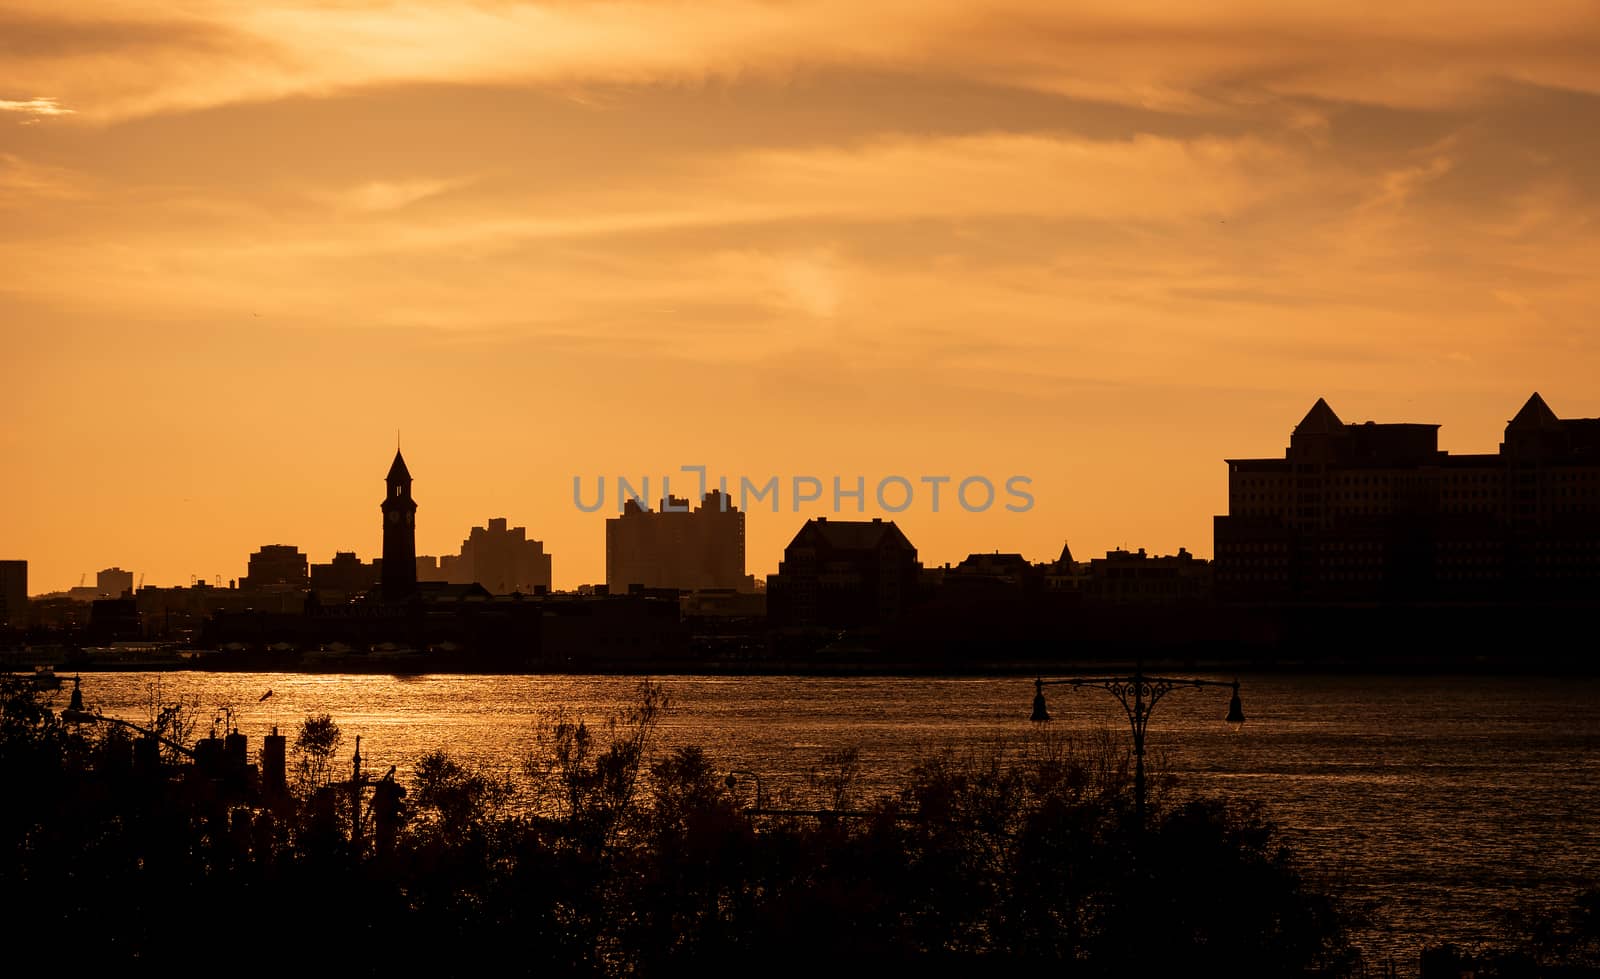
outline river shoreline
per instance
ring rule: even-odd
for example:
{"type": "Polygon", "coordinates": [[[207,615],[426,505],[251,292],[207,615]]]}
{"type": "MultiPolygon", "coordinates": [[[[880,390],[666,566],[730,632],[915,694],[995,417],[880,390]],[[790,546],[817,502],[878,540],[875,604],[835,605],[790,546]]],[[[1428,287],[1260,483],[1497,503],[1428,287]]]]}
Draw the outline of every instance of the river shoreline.
{"type": "Polygon", "coordinates": [[[1585,656],[1543,656],[1448,658],[1363,657],[1331,658],[1223,658],[1126,655],[1017,660],[986,660],[963,663],[860,660],[772,659],[736,662],[697,660],[594,662],[518,666],[493,657],[450,656],[383,658],[356,654],[305,661],[303,657],[218,653],[183,659],[103,660],[46,657],[26,662],[13,658],[9,665],[12,673],[47,667],[59,674],[111,672],[275,673],[293,675],[362,674],[404,676],[465,675],[565,676],[574,675],[652,676],[977,677],[1038,676],[1095,673],[1128,673],[1140,665],[1147,674],[1185,673],[1327,676],[1559,676],[1590,677],[1600,675],[1600,658],[1585,656]]]}

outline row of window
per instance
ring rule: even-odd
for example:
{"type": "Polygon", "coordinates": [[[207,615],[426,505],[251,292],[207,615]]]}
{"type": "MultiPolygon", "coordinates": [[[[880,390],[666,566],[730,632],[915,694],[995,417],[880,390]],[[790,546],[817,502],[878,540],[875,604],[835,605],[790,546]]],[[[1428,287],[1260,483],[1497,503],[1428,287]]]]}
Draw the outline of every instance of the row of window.
{"type": "MultiPolygon", "coordinates": [[[[1523,516],[1600,514],[1600,501],[1513,504],[1509,509],[1500,501],[1475,501],[1445,501],[1438,506],[1439,512],[1450,514],[1512,514],[1523,516]]],[[[1324,516],[1315,505],[1301,505],[1297,508],[1268,504],[1241,504],[1230,508],[1229,515],[1249,517],[1276,516],[1292,521],[1317,522],[1324,516]]],[[[1427,512],[1425,507],[1398,509],[1389,501],[1378,502],[1342,503],[1327,508],[1329,513],[1340,516],[1382,516],[1408,512],[1427,512]]]]}
{"type": "Polygon", "coordinates": [[[1510,480],[1519,483],[1553,482],[1558,483],[1600,483],[1600,469],[1548,469],[1544,470],[1523,470],[1512,473],[1500,471],[1473,471],[1429,470],[1414,472],[1390,472],[1350,474],[1322,474],[1291,476],[1284,474],[1258,475],[1235,475],[1230,483],[1241,487],[1276,488],[1293,484],[1306,485],[1324,484],[1343,486],[1377,486],[1441,482],[1447,485],[1498,485],[1510,480]]]}
{"type": "MultiPolygon", "coordinates": [[[[1357,540],[1323,540],[1302,542],[1301,548],[1323,554],[1351,553],[1356,555],[1382,553],[1390,546],[1383,541],[1357,540]]],[[[1585,553],[1600,550],[1600,537],[1587,539],[1537,540],[1524,542],[1520,545],[1537,553],[1585,553]]],[[[1446,553],[1461,552],[1497,552],[1510,546],[1512,542],[1492,539],[1435,539],[1431,542],[1435,550],[1446,553]]],[[[1287,542],[1241,542],[1220,545],[1218,555],[1224,561],[1243,554],[1285,554],[1292,546],[1287,542]]]]}

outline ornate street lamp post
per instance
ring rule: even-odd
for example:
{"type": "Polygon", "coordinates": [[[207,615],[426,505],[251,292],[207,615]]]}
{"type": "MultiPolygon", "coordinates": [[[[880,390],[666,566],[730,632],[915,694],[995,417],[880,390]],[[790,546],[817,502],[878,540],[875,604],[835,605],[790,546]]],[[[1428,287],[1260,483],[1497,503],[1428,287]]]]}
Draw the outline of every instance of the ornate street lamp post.
{"type": "Polygon", "coordinates": [[[1238,681],[1227,682],[1190,678],[1174,678],[1145,676],[1140,663],[1131,676],[1046,678],[1036,678],[1036,694],[1033,701],[1031,721],[1046,722],[1051,719],[1046,706],[1044,691],[1045,685],[1067,685],[1075,688],[1096,687],[1107,691],[1117,698],[1125,710],[1132,732],[1135,762],[1135,795],[1137,824],[1141,829],[1144,823],[1145,795],[1144,751],[1146,726],[1151,713],[1161,698],[1175,689],[1211,686],[1232,688],[1232,695],[1225,721],[1238,730],[1244,722],[1238,681]]]}

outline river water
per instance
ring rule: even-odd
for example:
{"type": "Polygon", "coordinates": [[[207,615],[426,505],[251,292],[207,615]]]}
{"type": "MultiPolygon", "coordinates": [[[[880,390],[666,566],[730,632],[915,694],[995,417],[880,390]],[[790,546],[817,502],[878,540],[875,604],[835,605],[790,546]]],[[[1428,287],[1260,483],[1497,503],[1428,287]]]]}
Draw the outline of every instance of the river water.
{"type": "MultiPolygon", "coordinates": [[[[1222,688],[1177,689],[1160,702],[1150,720],[1148,744],[1188,790],[1259,800],[1307,858],[1346,878],[1352,897],[1375,906],[1374,927],[1359,936],[1370,962],[1392,960],[1406,974],[1425,941],[1492,941],[1502,909],[1564,902],[1583,886],[1600,882],[1599,678],[1245,676],[1239,676],[1247,722],[1237,734],[1223,723],[1229,692],[1222,688]]],[[[137,672],[85,674],[82,682],[87,705],[140,724],[149,720],[152,700],[195,707],[203,736],[218,708],[229,707],[253,754],[274,724],[290,736],[307,713],[330,713],[345,732],[345,763],[357,734],[368,772],[396,766],[403,778],[420,755],[440,747],[475,764],[517,772],[539,721],[560,708],[596,720],[633,704],[638,678],[606,676],[351,675],[137,672]]],[[[900,776],[928,752],[1026,739],[1034,684],[1027,678],[762,677],[664,677],[672,705],[657,735],[657,752],[683,744],[700,744],[719,768],[757,772],[767,798],[805,804],[809,773],[842,748],[859,750],[861,799],[898,788],[900,776]]],[[[1105,690],[1050,687],[1051,729],[1094,736],[1108,731],[1128,743],[1126,715],[1105,690]]],[[[71,683],[54,697],[63,706],[71,683]]]]}

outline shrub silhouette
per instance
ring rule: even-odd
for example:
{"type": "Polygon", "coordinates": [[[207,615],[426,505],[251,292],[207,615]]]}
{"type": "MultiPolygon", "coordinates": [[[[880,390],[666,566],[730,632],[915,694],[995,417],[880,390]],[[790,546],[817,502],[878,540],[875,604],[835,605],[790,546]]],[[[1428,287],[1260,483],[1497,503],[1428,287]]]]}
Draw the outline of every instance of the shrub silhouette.
{"type": "Polygon", "coordinates": [[[13,927],[70,931],[79,962],[166,967],[208,953],[232,962],[244,950],[320,928],[337,937],[314,957],[317,968],[458,974],[479,970],[560,976],[658,976],[759,970],[763,975],[918,968],[973,974],[1041,968],[1085,976],[1229,973],[1240,976],[1348,975],[1356,964],[1342,907],[1299,864],[1261,811],[1183,795],[1170,783],[1153,789],[1146,826],[1135,825],[1125,752],[1113,739],[1037,739],[978,750],[931,754],[906,773],[899,793],[866,802],[853,785],[854,758],[836,757],[821,778],[830,806],[802,816],[753,814],[729,791],[714,760],[692,746],[653,758],[649,739],[666,705],[660,687],[645,685],[633,710],[592,728],[579,717],[558,717],[517,778],[480,770],[436,751],[419,760],[404,800],[395,790],[382,846],[368,824],[353,833],[338,781],[322,793],[266,804],[250,792],[231,795],[185,766],[154,775],[123,764],[128,747],[100,731],[61,724],[30,691],[11,683],[0,689],[0,770],[17,802],[0,808],[0,888],[27,896],[13,927]]]}

